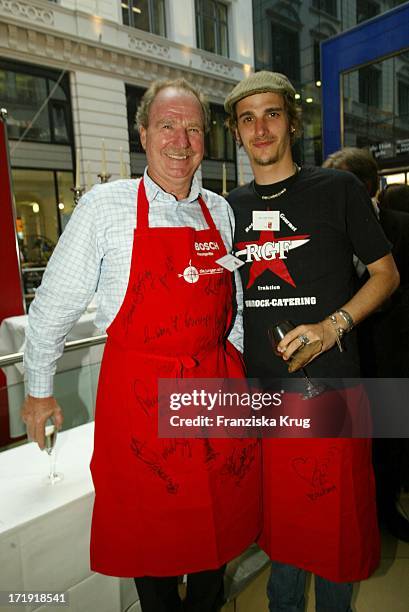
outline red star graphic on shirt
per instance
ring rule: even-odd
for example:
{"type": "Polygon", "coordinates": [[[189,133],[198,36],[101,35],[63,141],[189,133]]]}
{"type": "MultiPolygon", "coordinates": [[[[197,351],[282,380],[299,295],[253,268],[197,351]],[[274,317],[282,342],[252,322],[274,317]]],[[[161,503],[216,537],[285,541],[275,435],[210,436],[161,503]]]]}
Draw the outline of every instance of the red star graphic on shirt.
{"type": "MultiPolygon", "coordinates": [[[[262,259],[258,260],[255,258],[250,268],[247,288],[251,287],[256,279],[265,271],[269,270],[295,288],[296,285],[283,259],[276,257],[273,259],[262,259]]],[[[303,235],[282,237],[276,238],[273,231],[260,231],[260,236],[258,241],[241,242],[236,244],[236,257],[247,252],[247,246],[252,245],[262,247],[267,243],[277,244],[281,242],[287,242],[286,250],[290,250],[301,246],[309,241],[310,235],[303,235]]]]}

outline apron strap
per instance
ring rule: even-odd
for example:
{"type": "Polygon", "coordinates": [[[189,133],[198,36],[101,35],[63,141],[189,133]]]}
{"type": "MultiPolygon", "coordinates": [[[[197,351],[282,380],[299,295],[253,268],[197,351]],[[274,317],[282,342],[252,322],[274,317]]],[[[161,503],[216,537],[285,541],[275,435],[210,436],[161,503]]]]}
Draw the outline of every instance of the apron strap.
{"type": "Polygon", "coordinates": [[[137,200],[137,221],[136,228],[140,230],[147,230],[149,227],[148,214],[149,216],[149,205],[146,194],[143,177],[140,182],[138,187],[137,200]]]}
{"type": "MultiPolygon", "coordinates": [[[[143,177],[138,185],[137,204],[137,229],[141,230],[145,230],[149,229],[149,203],[146,194],[143,177]]],[[[204,217],[209,229],[218,231],[216,227],[211,214],[201,195],[199,195],[198,200],[204,217]]]]}
{"type": "Polygon", "coordinates": [[[198,200],[203,214],[206,222],[209,227],[209,229],[218,231],[217,230],[211,214],[208,208],[201,195],[199,195],[198,200]]]}

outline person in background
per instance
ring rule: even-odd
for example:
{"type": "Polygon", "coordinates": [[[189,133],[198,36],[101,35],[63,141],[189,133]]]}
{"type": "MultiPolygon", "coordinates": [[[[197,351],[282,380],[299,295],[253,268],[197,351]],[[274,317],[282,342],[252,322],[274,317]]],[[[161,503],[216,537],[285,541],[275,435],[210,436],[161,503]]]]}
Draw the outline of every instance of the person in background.
{"type": "Polygon", "coordinates": [[[380,209],[385,209],[398,211],[406,213],[409,213],[409,185],[395,183],[391,183],[386,186],[379,195],[378,201],[380,209]]]}
{"type": "MultiPolygon", "coordinates": [[[[294,87],[285,75],[261,70],[236,85],[224,102],[229,126],[239,145],[245,147],[255,179],[230,193],[228,199],[236,215],[235,254],[245,264],[240,267],[244,290],[244,355],[249,377],[287,379],[289,359],[302,347],[314,346],[307,369],[311,377],[359,377],[359,362],[354,328],[390,296],[399,283],[399,276],[390,253],[389,245],[373,213],[369,197],[358,180],[350,173],[311,167],[299,167],[294,163],[291,146],[300,133],[301,127],[294,87]],[[282,359],[273,355],[267,333],[271,325],[289,319],[296,327],[285,335],[278,346],[282,359]],[[354,251],[367,266],[370,277],[358,292],[354,292],[352,257],[354,251]],[[347,349],[341,352],[343,341],[347,349]]],[[[267,588],[270,612],[304,611],[306,571],[315,573],[317,611],[351,611],[352,582],[368,578],[379,563],[379,542],[371,461],[371,441],[366,439],[301,439],[263,440],[263,530],[259,543],[272,559],[272,569],[267,588]]]]}
{"type": "Polygon", "coordinates": [[[409,283],[409,230],[408,226],[409,216],[409,185],[390,184],[379,193],[379,186],[378,165],[369,150],[352,147],[346,147],[329,155],[323,164],[323,168],[333,168],[351,172],[362,182],[372,200],[374,210],[387,237],[392,245],[392,254],[400,274],[400,287],[394,295],[396,299],[409,283]]]}
{"type": "MultiPolygon", "coordinates": [[[[323,167],[341,169],[351,172],[363,183],[374,203],[374,209],[381,225],[392,246],[392,253],[400,275],[400,286],[383,307],[366,320],[359,330],[360,349],[362,358],[362,369],[365,376],[371,378],[409,378],[409,213],[401,212],[405,207],[405,193],[409,193],[409,187],[405,185],[391,185],[385,188],[376,199],[379,187],[378,166],[371,153],[366,149],[347,147],[331,154],[323,163],[323,167]]],[[[378,516],[381,524],[394,536],[409,543],[409,521],[397,509],[401,488],[404,481],[404,472],[409,460],[409,452],[407,439],[385,439],[379,438],[373,440],[373,454],[377,493],[378,516]]]]}
{"type": "Polygon", "coordinates": [[[28,395],[21,412],[30,438],[44,448],[44,425],[50,417],[58,428],[62,423],[62,411],[53,396],[53,374],[67,334],[98,288],[97,328],[108,333],[100,374],[95,417],[95,438],[91,469],[96,492],[91,531],[91,569],[106,575],[134,577],[143,612],[203,612],[217,612],[223,604],[223,577],[226,563],[244,551],[256,538],[260,528],[259,449],[257,441],[241,439],[167,439],[158,437],[158,378],[243,378],[240,280],[234,285],[231,273],[215,262],[231,250],[234,221],[231,209],[223,198],[201,187],[194,175],[204,156],[204,133],[208,127],[209,109],[201,93],[183,79],[154,82],[145,93],[137,114],[138,131],[148,160],[143,179],[117,181],[95,187],[81,199],[58,243],[30,309],[25,356],[28,395]],[[182,603],[178,594],[178,575],[188,574],[186,600],[182,603]]]}

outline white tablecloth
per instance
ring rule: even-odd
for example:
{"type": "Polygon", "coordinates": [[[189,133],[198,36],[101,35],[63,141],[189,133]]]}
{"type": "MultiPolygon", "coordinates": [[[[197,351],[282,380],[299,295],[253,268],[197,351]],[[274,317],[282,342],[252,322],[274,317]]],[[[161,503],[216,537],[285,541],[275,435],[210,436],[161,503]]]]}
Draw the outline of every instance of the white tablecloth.
{"type": "MultiPolygon", "coordinates": [[[[94,609],[100,612],[119,612],[128,608],[137,598],[133,580],[121,580],[92,573],[89,568],[89,535],[94,491],[89,466],[93,443],[93,422],[58,434],[57,445],[57,470],[64,474],[64,480],[54,485],[46,484],[45,479],[48,472],[48,457],[34,442],[0,453],[0,591],[55,591],[68,592],[70,607],[44,606],[26,606],[24,610],[36,610],[43,612],[61,612],[66,609],[72,612],[89,612],[94,609]]],[[[0,610],[9,611],[10,607],[0,606],[0,610]]],[[[132,610],[139,610],[139,604],[135,604],[132,610]]]]}
{"type": "MultiPolygon", "coordinates": [[[[65,420],[65,426],[72,427],[88,421],[93,415],[100,363],[105,345],[98,345],[93,347],[76,350],[63,355],[58,363],[54,384],[54,394],[64,410],[65,420]]],[[[17,437],[25,434],[25,427],[20,418],[20,410],[24,397],[24,387],[23,382],[24,372],[22,362],[2,369],[7,377],[10,431],[10,437],[17,437]]],[[[0,326],[0,356],[23,351],[28,317],[24,315],[4,319],[0,326]]],[[[82,339],[101,334],[94,325],[95,315],[95,310],[91,309],[82,315],[67,337],[67,341],[82,339]]]]}
{"type": "MultiPolygon", "coordinates": [[[[0,591],[14,592],[25,591],[68,592],[69,608],[49,606],[45,607],[26,606],[24,610],[35,610],[39,612],[62,612],[67,609],[71,612],[141,612],[133,580],[113,578],[92,573],[89,568],[89,543],[92,508],[94,493],[89,467],[92,452],[94,423],[90,423],[58,434],[56,450],[57,470],[63,473],[65,479],[54,485],[47,484],[48,457],[34,442],[0,453],[0,591]]],[[[267,556],[254,545],[239,558],[229,564],[226,573],[226,596],[231,600],[269,563],[267,556]]],[[[0,606],[0,612],[10,612],[11,607],[0,606]]]]}

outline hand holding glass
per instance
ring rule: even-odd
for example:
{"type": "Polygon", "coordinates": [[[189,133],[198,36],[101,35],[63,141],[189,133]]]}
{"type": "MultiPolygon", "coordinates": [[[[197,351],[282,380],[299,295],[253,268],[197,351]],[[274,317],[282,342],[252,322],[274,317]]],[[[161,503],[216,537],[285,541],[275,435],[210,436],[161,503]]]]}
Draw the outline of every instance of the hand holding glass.
{"type": "MultiPolygon", "coordinates": [[[[272,326],[268,329],[268,336],[275,355],[282,358],[282,353],[278,350],[278,346],[287,333],[294,329],[295,325],[290,321],[286,320],[278,323],[272,326]]],[[[324,391],[324,387],[321,385],[314,385],[308,376],[304,367],[297,367],[297,369],[301,369],[305,380],[305,392],[302,397],[305,399],[310,399],[320,394],[324,391]]],[[[302,356],[302,351],[306,349],[308,345],[303,345],[292,355],[302,356]]],[[[308,349],[304,363],[307,362],[311,355],[310,350],[308,349]]],[[[289,366],[289,371],[296,371],[291,369],[291,363],[293,356],[288,360],[289,366]]],[[[303,363],[302,358],[300,363],[303,363]]]]}
{"type": "Polygon", "coordinates": [[[57,438],[57,429],[51,419],[49,419],[46,424],[45,429],[45,449],[49,457],[49,473],[46,479],[46,483],[54,485],[56,483],[64,479],[63,473],[56,472],[56,458],[54,450],[57,438]]]}

